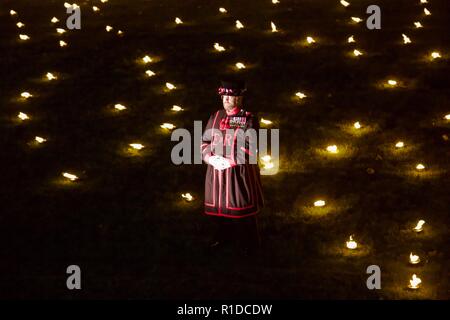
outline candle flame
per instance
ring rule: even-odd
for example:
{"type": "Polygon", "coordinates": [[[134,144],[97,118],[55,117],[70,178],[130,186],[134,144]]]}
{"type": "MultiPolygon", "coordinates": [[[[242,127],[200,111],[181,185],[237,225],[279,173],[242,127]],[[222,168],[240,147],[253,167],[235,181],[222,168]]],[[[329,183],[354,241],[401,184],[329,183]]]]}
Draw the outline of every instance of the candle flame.
{"type": "Polygon", "coordinates": [[[220,43],[216,43],[215,42],[214,47],[215,50],[220,52],[225,51],[225,48],[222,46],[218,44],[220,43]]]}
{"type": "Polygon", "coordinates": [[[403,34],[402,35],[404,44],[408,44],[412,42],[411,41],[409,37],[407,35],[403,34]]]}
{"type": "Polygon", "coordinates": [[[186,193],[181,195],[183,199],[184,198],[186,201],[190,202],[194,199],[192,195],[190,193],[186,193]]]}
{"type": "Polygon", "coordinates": [[[315,41],[313,37],[309,36],[307,36],[306,40],[308,44],[310,44],[315,43],[315,41]]]}
{"type": "Polygon", "coordinates": [[[413,264],[418,264],[420,261],[420,257],[418,255],[414,255],[411,251],[409,258],[410,263],[413,264]]]}
{"type": "Polygon", "coordinates": [[[364,54],[360,51],[356,49],[353,51],[354,56],[359,56],[364,54]]]}
{"type": "Polygon", "coordinates": [[[415,27],[417,28],[421,28],[424,26],[420,23],[422,22],[414,22],[415,27]]]}
{"type": "Polygon", "coordinates": [[[59,20],[57,17],[53,17],[51,20],[52,23],[56,23],[60,21],[59,20]]]}
{"type": "Polygon", "coordinates": [[[129,144],[130,147],[136,150],[140,150],[144,148],[145,146],[139,143],[133,143],[129,144]]]}
{"type": "Polygon", "coordinates": [[[143,57],[142,60],[145,64],[152,62],[152,59],[147,55],[143,57]]]}
{"type": "Polygon", "coordinates": [[[321,207],[325,206],[326,202],[323,200],[318,200],[314,202],[314,206],[317,207],[321,207]]]}
{"type": "Polygon", "coordinates": [[[423,220],[419,220],[417,224],[414,228],[414,231],[419,232],[421,232],[423,230],[423,226],[425,223],[425,221],[423,220]]]}
{"type": "Polygon", "coordinates": [[[57,33],[62,34],[66,32],[66,30],[62,28],[58,28],[56,29],[57,33]]]}
{"type": "Polygon", "coordinates": [[[424,170],[425,168],[426,167],[422,164],[418,164],[416,167],[417,170],[424,170]]]}
{"type": "Polygon", "coordinates": [[[100,10],[97,6],[93,6],[92,9],[95,13],[96,12],[100,11],[100,10]]]}
{"type": "Polygon", "coordinates": [[[355,129],[360,129],[361,128],[361,124],[359,122],[355,122],[353,125],[355,129]]]}
{"type": "Polygon", "coordinates": [[[358,245],[356,241],[354,240],[352,234],[349,238],[349,239],[346,243],[347,248],[352,250],[356,249],[358,245]]]}
{"type": "Polygon", "coordinates": [[[178,24],[183,24],[183,21],[178,17],[175,18],[175,23],[178,24]]]}
{"type": "Polygon", "coordinates": [[[244,26],[239,20],[236,20],[236,27],[237,29],[241,29],[245,27],[244,26]]]}
{"type": "Polygon", "coordinates": [[[169,123],[163,123],[161,126],[161,128],[171,130],[175,128],[175,127],[173,124],[169,123]]]}
{"type": "Polygon", "coordinates": [[[155,75],[155,73],[154,72],[150,70],[146,70],[145,72],[148,77],[151,77],[155,75]]]}
{"type": "Polygon", "coordinates": [[[30,39],[30,37],[28,35],[24,34],[20,34],[19,37],[19,39],[25,41],[30,39]]]}
{"type": "Polygon", "coordinates": [[[126,109],[126,107],[124,105],[120,104],[115,104],[114,108],[119,111],[122,111],[126,109]]]}
{"type": "Polygon", "coordinates": [[[221,7],[220,9],[219,7],[219,11],[222,13],[227,13],[227,10],[225,8],[221,7]]]}
{"type": "Polygon", "coordinates": [[[22,92],[21,94],[21,98],[22,97],[26,99],[31,98],[29,97],[33,97],[33,95],[28,92],[22,92]]]}
{"type": "Polygon", "coordinates": [[[10,14],[11,16],[16,15],[17,15],[17,12],[13,10],[10,10],[10,14]]]}
{"type": "Polygon", "coordinates": [[[37,136],[36,135],[35,140],[36,142],[40,144],[45,142],[48,141],[44,138],[37,136]]]}
{"type": "Polygon", "coordinates": [[[54,80],[58,79],[57,78],[56,76],[49,72],[46,74],[46,76],[49,81],[54,80]]]}
{"type": "Polygon", "coordinates": [[[21,22],[19,22],[15,25],[19,28],[21,28],[25,26],[25,24],[21,22]]]}
{"type": "Polygon", "coordinates": [[[351,19],[353,22],[358,23],[362,21],[362,19],[358,17],[351,17],[351,19]]]}
{"type": "Polygon", "coordinates": [[[427,16],[432,14],[431,13],[427,8],[424,8],[424,12],[426,16],[427,14],[427,16]]]}
{"type": "Polygon", "coordinates": [[[348,37],[347,42],[350,43],[354,43],[355,42],[353,34],[352,36],[348,37]]]}
{"type": "Polygon", "coordinates": [[[246,67],[243,63],[239,62],[234,65],[239,69],[245,69],[246,67]]]}
{"type": "Polygon", "coordinates": [[[439,52],[433,52],[431,53],[431,57],[434,61],[434,59],[441,58],[441,56],[439,52]]]}
{"type": "Polygon", "coordinates": [[[181,107],[177,105],[173,105],[171,110],[177,112],[181,111],[184,109],[182,108],[181,107]]]}
{"type": "Polygon", "coordinates": [[[108,25],[105,27],[105,28],[107,32],[109,32],[113,30],[113,27],[108,25]]]}
{"type": "Polygon", "coordinates": [[[67,44],[65,41],[61,40],[59,42],[60,47],[64,47],[68,45],[67,44]]]}
{"type": "Polygon", "coordinates": [[[404,142],[400,141],[396,143],[395,147],[398,148],[403,148],[404,146],[404,142]]]}
{"type": "Polygon", "coordinates": [[[176,86],[168,82],[166,82],[166,86],[169,90],[173,90],[176,89],[176,86]]]}
{"type": "Polygon", "coordinates": [[[390,79],[390,80],[387,81],[388,85],[392,86],[396,86],[397,85],[397,81],[395,80],[390,79]]]}
{"type": "Polygon", "coordinates": [[[278,32],[277,28],[274,22],[271,22],[271,26],[272,32],[278,32]]]}
{"type": "Polygon", "coordinates": [[[261,118],[260,122],[266,125],[268,125],[272,124],[272,121],[262,118],[261,118]]]}
{"type": "Polygon", "coordinates": [[[444,119],[449,120],[450,120],[450,114],[448,114],[444,116],[444,119]]]}
{"type": "Polygon", "coordinates": [[[63,172],[65,173],[62,173],[62,176],[66,178],[71,181],[74,181],[78,179],[79,178],[75,175],[67,172],[63,172]]]}
{"type": "Polygon", "coordinates": [[[28,115],[22,112],[19,112],[18,117],[20,120],[25,121],[23,120],[27,120],[29,119],[28,115]]]}
{"type": "Polygon", "coordinates": [[[295,94],[298,98],[303,99],[307,97],[307,95],[301,92],[298,92],[295,94]]]}
{"type": "Polygon", "coordinates": [[[338,153],[338,149],[336,145],[329,145],[331,146],[327,146],[326,150],[331,153],[338,153]]]}
{"type": "Polygon", "coordinates": [[[350,4],[350,3],[344,0],[341,0],[340,2],[344,7],[348,7],[350,4]]]}
{"type": "Polygon", "coordinates": [[[412,278],[409,282],[409,283],[408,287],[412,289],[418,289],[422,281],[420,281],[422,280],[415,275],[417,274],[413,274],[412,278]]]}

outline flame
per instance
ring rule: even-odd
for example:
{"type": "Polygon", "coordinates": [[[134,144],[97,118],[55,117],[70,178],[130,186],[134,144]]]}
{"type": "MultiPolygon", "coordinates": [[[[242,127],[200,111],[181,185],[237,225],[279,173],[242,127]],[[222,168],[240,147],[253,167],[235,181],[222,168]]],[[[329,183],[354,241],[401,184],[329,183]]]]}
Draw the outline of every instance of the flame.
{"type": "Polygon", "coordinates": [[[22,112],[19,112],[18,117],[20,120],[25,121],[23,120],[27,120],[29,119],[28,115],[22,112]]]}
{"type": "Polygon", "coordinates": [[[325,206],[326,202],[323,200],[318,200],[314,202],[314,206],[317,207],[321,207],[325,206]]]}
{"type": "Polygon", "coordinates": [[[166,84],[166,86],[169,90],[173,90],[176,89],[176,86],[168,82],[166,82],[165,86],[166,84]]]}
{"type": "Polygon", "coordinates": [[[422,4],[425,4],[429,2],[426,0],[420,0],[421,5],[422,4]]]}
{"type": "Polygon", "coordinates": [[[420,261],[420,257],[417,255],[413,255],[413,254],[411,251],[409,258],[409,262],[412,264],[418,264],[420,261]]]}
{"type": "Polygon", "coordinates": [[[21,22],[19,22],[15,25],[19,28],[21,28],[25,26],[25,24],[21,22]]]}
{"type": "Polygon", "coordinates": [[[70,180],[70,181],[74,181],[78,179],[79,178],[75,175],[70,173],[65,172],[61,174],[63,175],[62,176],[70,180]]]}
{"type": "Polygon", "coordinates": [[[351,17],[351,19],[353,22],[358,23],[362,21],[362,19],[358,17],[351,17]]]}
{"type": "Polygon", "coordinates": [[[431,13],[427,8],[424,8],[424,12],[426,16],[427,14],[427,16],[432,14],[431,13]]]}
{"type": "Polygon", "coordinates": [[[236,28],[239,29],[244,28],[244,25],[238,20],[236,20],[236,28]]]}
{"type": "Polygon", "coordinates": [[[54,80],[58,79],[57,78],[56,76],[49,72],[46,74],[46,76],[49,81],[54,80]]]}
{"type": "Polygon", "coordinates": [[[60,21],[59,20],[57,17],[53,17],[51,20],[52,23],[56,23],[60,21]]]}
{"type": "Polygon", "coordinates": [[[175,23],[178,24],[183,24],[183,21],[178,17],[175,18],[175,23]]]}
{"type": "Polygon", "coordinates": [[[28,92],[22,92],[21,95],[21,97],[27,99],[31,97],[33,97],[33,95],[28,92]]]}
{"type": "Polygon", "coordinates": [[[29,36],[24,34],[20,34],[19,37],[19,39],[25,41],[30,39],[30,37],[29,36]]]}
{"type": "Polygon", "coordinates": [[[301,92],[298,92],[295,94],[298,98],[303,99],[307,97],[307,95],[301,92]]]}
{"type": "Polygon", "coordinates": [[[239,69],[245,69],[246,67],[243,63],[239,62],[234,65],[239,69]]]}
{"type": "Polygon", "coordinates": [[[10,10],[10,14],[11,16],[16,15],[17,15],[17,12],[13,10],[10,10]]]}
{"type": "Polygon", "coordinates": [[[225,8],[221,7],[220,9],[219,7],[219,11],[222,13],[227,13],[227,10],[225,8]]]}
{"type": "Polygon", "coordinates": [[[66,42],[61,40],[60,42],[59,40],[59,43],[60,47],[64,47],[68,45],[67,44],[66,42]]]}
{"type": "Polygon", "coordinates": [[[272,159],[270,155],[266,155],[262,157],[261,156],[261,160],[264,162],[270,162],[272,159]]]}
{"type": "Polygon", "coordinates": [[[352,36],[348,37],[347,42],[350,43],[354,43],[355,42],[353,34],[352,36]]]}
{"type": "Polygon", "coordinates": [[[344,0],[341,0],[340,2],[344,7],[348,7],[350,4],[350,3],[344,0]]]}
{"type": "Polygon", "coordinates": [[[277,28],[274,22],[271,22],[271,26],[272,32],[278,32],[277,28]]]}
{"type": "Polygon", "coordinates": [[[354,56],[359,56],[364,54],[360,51],[356,49],[353,51],[354,56]]]}
{"type": "Polygon", "coordinates": [[[431,57],[434,61],[434,59],[441,58],[441,56],[439,52],[433,52],[431,53],[431,57]]]}
{"type": "Polygon", "coordinates": [[[266,125],[268,125],[272,124],[272,121],[262,118],[261,118],[260,122],[266,125]]]}
{"type": "Polygon", "coordinates": [[[272,0],[272,3],[274,4],[278,4],[281,3],[277,0],[272,0]]]}
{"type": "Polygon", "coordinates": [[[105,27],[105,28],[107,32],[109,32],[113,30],[113,27],[112,27],[108,25],[105,27]]]}
{"type": "Polygon", "coordinates": [[[415,27],[418,28],[422,28],[423,27],[421,23],[419,22],[414,22],[415,27]]]}
{"type": "Polygon", "coordinates": [[[145,64],[152,62],[152,59],[147,55],[143,57],[142,60],[145,64]]]}
{"type": "Polygon", "coordinates": [[[145,146],[139,143],[133,143],[129,144],[130,147],[136,150],[140,150],[144,148],[145,146]]]}
{"type": "Polygon", "coordinates": [[[148,77],[151,77],[155,75],[155,73],[154,72],[150,70],[146,70],[145,72],[148,77]]]}
{"type": "Polygon", "coordinates": [[[407,35],[403,34],[402,35],[404,44],[408,44],[412,42],[411,41],[409,37],[407,35]]]}
{"type": "Polygon", "coordinates": [[[450,114],[448,114],[443,117],[447,120],[450,120],[450,114]]]}
{"type": "Polygon", "coordinates": [[[418,164],[416,167],[417,170],[424,170],[425,168],[426,167],[422,164],[418,164]]]}
{"type": "Polygon", "coordinates": [[[44,138],[37,136],[36,135],[35,140],[36,142],[40,144],[45,142],[48,141],[44,138]]]}
{"type": "Polygon", "coordinates": [[[308,44],[310,44],[315,43],[315,41],[313,37],[309,36],[307,36],[306,40],[308,44]]]}
{"type": "Polygon", "coordinates": [[[352,250],[356,249],[358,245],[356,241],[354,241],[352,235],[349,238],[349,239],[346,243],[347,248],[352,250]]]}
{"type": "Polygon", "coordinates": [[[331,146],[327,146],[326,150],[331,153],[338,153],[338,149],[336,145],[329,145],[331,146]]]}
{"type": "Polygon", "coordinates": [[[396,143],[395,146],[397,148],[403,148],[404,146],[404,142],[400,141],[396,143]]]}
{"type": "Polygon", "coordinates": [[[171,110],[177,112],[181,111],[184,109],[182,108],[181,107],[177,105],[173,105],[171,110]]]}
{"type": "Polygon", "coordinates": [[[216,43],[215,42],[214,47],[215,50],[220,52],[225,51],[225,48],[222,46],[218,44],[220,43],[216,43]]]}
{"type": "Polygon", "coordinates": [[[390,80],[387,81],[387,84],[391,86],[396,86],[397,85],[397,81],[395,80],[390,79],[390,80]]]}
{"type": "Polygon", "coordinates": [[[192,195],[190,193],[186,193],[181,195],[183,199],[184,198],[186,201],[190,202],[194,199],[192,195]]]}
{"type": "Polygon", "coordinates": [[[114,108],[119,111],[122,111],[126,109],[126,107],[124,105],[120,104],[115,104],[114,108]]]}
{"type": "Polygon", "coordinates": [[[100,10],[97,6],[93,6],[92,9],[95,13],[96,12],[100,11],[100,10]]]}
{"type": "Polygon", "coordinates": [[[57,33],[62,34],[66,32],[66,30],[62,28],[58,28],[56,29],[57,33]]]}
{"type": "Polygon", "coordinates": [[[353,125],[355,129],[360,129],[361,128],[361,124],[359,122],[355,122],[353,125]]]}
{"type": "Polygon", "coordinates": [[[170,130],[175,128],[175,126],[173,124],[169,123],[163,123],[160,127],[164,129],[166,129],[170,130]]]}
{"type": "Polygon", "coordinates": [[[423,226],[425,223],[425,221],[423,220],[419,220],[417,224],[414,228],[414,231],[419,232],[421,232],[423,230],[423,226]]]}
{"type": "Polygon", "coordinates": [[[418,289],[422,281],[420,281],[422,280],[415,275],[417,274],[413,274],[412,278],[409,282],[409,283],[408,287],[412,289],[418,289]]]}

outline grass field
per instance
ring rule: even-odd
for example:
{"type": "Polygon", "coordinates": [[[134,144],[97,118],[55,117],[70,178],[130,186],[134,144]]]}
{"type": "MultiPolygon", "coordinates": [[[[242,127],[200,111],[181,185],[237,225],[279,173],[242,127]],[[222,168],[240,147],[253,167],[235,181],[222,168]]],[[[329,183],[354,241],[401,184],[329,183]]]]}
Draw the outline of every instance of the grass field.
{"type": "Polygon", "coordinates": [[[81,8],[81,29],[58,34],[56,28],[66,28],[64,0],[4,0],[0,2],[0,92],[1,199],[0,230],[1,237],[0,296],[4,298],[144,298],[148,299],[181,298],[380,299],[449,299],[448,223],[450,210],[449,151],[450,121],[443,117],[450,113],[450,3],[446,0],[429,0],[425,6],[418,0],[380,0],[382,30],[367,30],[365,22],[351,23],[351,16],[367,19],[366,9],[373,1],[355,0],[346,8],[336,0],[282,0],[276,5],[268,1],[137,0],[77,1],[81,8]],[[254,260],[244,258],[229,250],[209,256],[205,251],[213,217],[202,215],[205,165],[173,165],[169,156],[173,145],[169,132],[159,128],[165,121],[193,132],[193,120],[205,120],[222,105],[216,93],[221,75],[243,73],[249,89],[244,102],[247,109],[273,122],[272,128],[280,128],[280,170],[275,176],[262,176],[266,205],[259,217],[264,251],[254,260]],[[73,263],[82,269],[82,291],[66,290],[66,268],[73,263]],[[370,291],[366,286],[366,266],[379,264],[382,274],[382,289],[370,291]],[[413,273],[423,280],[420,290],[406,289],[413,273]],[[423,262],[413,267],[407,262],[410,252],[418,254],[423,262]],[[353,252],[344,246],[351,234],[360,246],[353,252]],[[146,146],[139,152],[129,153],[127,146],[136,141],[146,146]],[[80,180],[70,183],[61,177],[63,171],[78,175],[80,180]],[[420,218],[426,220],[423,233],[411,231],[420,218]],[[331,154],[325,151],[326,145],[338,145],[339,153],[331,154]],[[189,191],[196,199],[188,203],[180,196],[189,191]],[[318,209],[312,205],[318,199],[326,200],[326,206],[318,209]],[[218,41],[227,51],[217,53],[212,46],[218,41]],[[48,140],[44,144],[31,143],[37,135],[48,140]],[[396,88],[384,85],[388,79],[398,80],[396,88]],[[119,102],[128,108],[120,113],[113,109],[119,102]],[[50,82],[44,76],[50,71],[59,78],[50,82]],[[164,86],[167,81],[178,87],[170,93],[164,86]],[[238,71],[233,65],[242,61],[248,68],[238,71]],[[242,30],[234,28],[237,18],[246,26],[242,30]],[[26,113],[30,120],[19,121],[18,112],[26,113]],[[404,45],[401,34],[407,35],[413,43],[404,45]],[[147,54],[154,60],[146,65],[141,59],[147,54]],[[274,22],[280,32],[271,33],[270,22],[274,22]],[[294,95],[299,90],[308,96],[301,100],[294,95]],[[439,51],[441,58],[432,60],[429,54],[439,51]],[[177,113],[171,111],[172,104],[185,109],[177,113]],[[19,41],[19,34],[27,34],[31,39],[19,41]],[[22,91],[34,95],[28,99],[21,98],[22,91]],[[353,128],[354,121],[362,123],[360,131],[353,128]],[[312,36],[316,42],[308,45],[305,37],[312,36]],[[394,147],[399,140],[405,143],[404,149],[394,147]],[[174,18],[179,16],[184,23],[176,26],[174,18]],[[414,169],[419,162],[425,165],[425,170],[414,169]],[[228,14],[219,13],[219,7],[226,7],[228,14]],[[156,74],[149,78],[144,71],[151,70],[156,74]],[[352,56],[354,48],[364,55],[352,56]],[[60,21],[54,24],[50,21],[55,15],[60,21]],[[15,24],[20,21],[26,25],[19,29],[15,24]],[[67,43],[66,47],[58,46],[61,39],[67,43]],[[424,15],[424,6],[433,14],[424,15]],[[356,43],[347,43],[352,34],[356,43]],[[419,20],[424,28],[413,26],[419,20]]]}

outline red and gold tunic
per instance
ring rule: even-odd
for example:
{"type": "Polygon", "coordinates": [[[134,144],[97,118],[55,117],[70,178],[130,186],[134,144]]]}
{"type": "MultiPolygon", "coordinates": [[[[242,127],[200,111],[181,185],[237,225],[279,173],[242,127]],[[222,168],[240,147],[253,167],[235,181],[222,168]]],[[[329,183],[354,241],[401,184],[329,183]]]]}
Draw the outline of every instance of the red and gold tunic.
{"type": "Polygon", "coordinates": [[[218,154],[226,158],[232,166],[224,170],[217,170],[212,165],[208,165],[205,182],[205,213],[209,215],[222,216],[232,218],[241,218],[254,215],[263,207],[263,197],[258,164],[250,164],[249,155],[253,155],[250,146],[250,139],[246,138],[244,146],[238,147],[237,139],[239,134],[243,134],[247,130],[253,127],[258,133],[259,125],[257,117],[242,109],[235,108],[229,114],[223,109],[212,114],[203,133],[201,148],[203,160],[208,163],[208,157],[218,154]],[[218,152],[218,148],[223,148],[223,152],[218,152]]]}

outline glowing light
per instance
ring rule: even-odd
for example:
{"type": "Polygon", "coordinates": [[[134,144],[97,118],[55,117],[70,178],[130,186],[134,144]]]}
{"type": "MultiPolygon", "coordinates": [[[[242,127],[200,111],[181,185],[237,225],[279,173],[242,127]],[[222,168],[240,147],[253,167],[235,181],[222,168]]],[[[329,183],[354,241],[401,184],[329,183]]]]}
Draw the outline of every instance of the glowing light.
{"type": "Polygon", "coordinates": [[[315,43],[316,42],[313,37],[309,36],[306,38],[307,43],[310,44],[315,43]]]}
{"type": "Polygon", "coordinates": [[[15,25],[19,28],[21,28],[25,26],[25,24],[21,22],[19,22],[15,25]]]}
{"type": "Polygon", "coordinates": [[[178,17],[175,18],[175,23],[178,24],[183,24],[183,21],[178,17]]]}
{"type": "Polygon", "coordinates": [[[390,86],[395,87],[397,85],[397,81],[395,80],[390,79],[390,80],[387,81],[387,84],[390,86]]]}
{"type": "Polygon", "coordinates": [[[59,20],[57,17],[53,17],[51,20],[52,23],[56,23],[60,21],[59,20]]]}
{"type": "Polygon", "coordinates": [[[35,139],[36,142],[40,144],[41,144],[47,141],[46,139],[38,136],[36,136],[35,139]]]}
{"type": "Polygon", "coordinates": [[[264,163],[264,169],[267,170],[272,169],[274,166],[275,165],[271,162],[266,162],[268,163],[264,163]]]}
{"type": "Polygon", "coordinates": [[[102,3],[104,3],[108,2],[108,0],[101,0],[102,3]]]}
{"type": "Polygon", "coordinates": [[[221,7],[220,9],[219,7],[219,12],[223,13],[227,13],[227,10],[225,8],[221,7]]]}
{"type": "Polygon", "coordinates": [[[166,84],[166,86],[169,90],[173,90],[176,89],[176,86],[170,83],[166,82],[165,86],[166,84]]]}
{"type": "Polygon", "coordinates": [[[181,108],[181,107],[177,105],[173,105],[171,109],[173,111],[178,112],[183,110],[183,108],[181,108]]]}
{"type": "Polygon", "coordinates": [[[66,8],[70,8],[71,7],[75,9],[80,7],[78,5],[74,3],[75,4],[70,4],[66,2],[64,4],[65,9],[66,8]]]}
{"type": "Polygon", "coordinates": [[[314,202],[314,206],[317,207],[322,207],[326,205],[326,202],[323,200],[318,200],[314,202]]]}
{"type": "Polygon", "coordinates": [[[61,40],[59,42],[60,47],[66,47],[67,45],[67,43],[65,41],[61,40]]]}
{"type": "Polygon", "coordinates": [[[274,22],[271,22],[271,28],[273,33],[278,32],[277,28],[274,22]]]}
{"type": "Polygon", "coordinates": [[[237,29],[241,29],[245,27],[244,26],[239,20],[236,20],[236,27],[237,29]]]}
{"type": "Polygon", "coordinates": [[[354,56],[359,56],[364,54],[360,51],[356,49],[353,51],[354,56]]]}
{"type": "Polygon", "coordinates": [[[279,0],[272,0],[272,3],[275,4],[279,4],[280,3],[279,0]]]}
{"type": "Polygon", "coordinates": [[[117,35],[122,35],[123,33],[123,31],[119,30],[118,29],[117,35]]]}
{"type": "Polygon", "coordinates": [[[20,120],[25,121],[23,120],[27,120],[29,119],[28,115],[22,112],[19,112],[18,117],[20,120]]]}
{"type": "Polygon", "coordinates": [[[100,10],[97,6],[93,6],[92,9],[95,13],[96,12],[100,11],[100,10]]]}
{"type": "Polygon", "coordinates": [[[307,95],[301,92],[297,92],[295,95],[300,99],[303,99],[307,97],[307,95]]]}
{"type": "Polygon", "coordinates": [[[397,148],[403,148],[404,146],[404,142],[400,141],[396,143],[395,146],[397,148]]]}
{"type": "Polygon", "coordinates": [[[21,95],[21,97],[27,99],[31,97],[33,97],[33,95],[28,92],[22,92],[21,95]]]}
{"type": "Polygon", "coordinates": [[[423,220],[419,220],[417,224],[414,228],[413,231],[414,229],[414,231],[419,233],[419,232],[423,231],[423,227],[425,223],[425,221],[423,220]]]}
{"type": "Polygon", "coordinates": [[[266,125],[268,125],[272,124],[272,121],[262,118],[261,118],[260,122],[266,125]]]}
{"type": "Polygon", "coordinates": [[[174,125],[170,123],[163,123],[160,127],[164,129],[171,130],[175,128],[175,125],[174,125]]]}
{"type": "Polygon", "coordinates": [[[262,157],[261,156],[261,160],[264,162],[270,162],[272,159],[270,155],[266,155],[262,157]]]}
{"type": "Polygon", "coordinates": [[[52,80],[56,80],[57,78],[56,76],[49,72],[46,74],[46,78],[50,81],[52,80]]]}
{"type": "Polygon", "coordinates": [[[155,73],[154,72],[150,70],[146,70],[145,72],[148,77],[156,76],[155,75],[155,73]]]}
{"type": "Polygon", "coordinates": [[[420,170],[424,170],[425,168],[426,167],[422,164],[417,164],[416,169],[420,171],[420,170]]]}
{"type": "Polygon", "coordinates": [[[427,16],[432,14],[431,13],[427,8],[424,8],[424,12],[426,16],[427,14],[427,16]]]}
{"type": "Polygon", "coordinates": [[[352,234],[349,238],[349,239],[346,243],[346,247],[349,249],[353,250],[357,248],[358,245],[356,241],[354,240],[352,234]]]}
{"type": "Polygon", "coordinates": [[[220,43],[215,43],[214,45],[214,49],[217,51],[221,52],[225,51],[225,48],[222,46],[218,44],[220,43]]]}
{"type": "Polygon", "coordinates": [[[361,124],[359,122],[355,122],[353,125],[355,129],[360,129],[361,128],[361,124]]]}
{"type": "Polygon", "coordinates": [[[449,120],[450,120],[450,114],[448,114],[444,116],[444,119],[449,120]]]}
{"type": "Polygon", "coordinates": [[[425,4],[429,2],[426,0],[420,0],[421,5],[422,4],[425,4]]]}
{"type": "Polygon", "coordinates": [[[344,0],[341,0],[340,3],[345,7],[346,7],[350,5],[350,3],[344,0]]]}
{"type": "Polygon", "coordinates": [[[411,41],[409,37],[407,35],[403,34],[402,35],[404,44],[408,44],[412,42],[411,41]]]}
{"type": "Polygon", "coordinates": [[[349,43],[353,43],[357,42],[354,40],[354,36],[353,35],[349,37],[348,36],[347,42],[349,43]]]}
{"type": "Polygon", "coordinates": [[[19,39],[25,41],[30,39],[30,37],[29,36],[24,34],[20,34],[19,37],[19,39]]]}
{"type": "Polygon", "coordinates": [[[143,57],[142,60],[145,64],[152,62],[152,59],[147,55],[143,57]]]}
{"type": "Polygon", "coordinates": [[[145,146],[139,143],[133,143],[129,144],[130,147],[136,150],[140,150],[144,148],[145,146]]]}
{"type": "Polygon", "coordinates": [[[327,146],[326,150],[331,153],[338,153],[338,149],[336,145],[329,145],[331,146],[327,146]]]}
{"type": "Polygon", "coordinates": [[[107,32],[109,32],[113,30],[113,27],[112,27],[108,25],[105,27],[105,28],[107,32]]]}
{"type": "Polygon", "coordinates": [[[417,289],[419,288],[421,283],[422,283],[421,279],[416,276],[414,273],[410,281],[409,282],[408,288],[413,289],[417,289]]]}
{"type": "Polygon", "coordinates": [[[122,111],[127,109],[124,105],[120,104],[115,104],[114,108],[119,111],[122,111]]]}
{"type": "Polygon", "coordinates": [[[439,52],[433,52],[431,53],[431,57],[434,61],[434,59],[441,58],[441,56],[439,52]]]}
{"type": "Polygon", "coordinates": [[[67,179],[71,181],[74,181],[78,179],[79,178],[75,175],[67,172],[63,172],[65,173],[62,173],[62,176],[67,179]]]}
{"type": "Polygon", "coordinates": [[[193,201],[194,200],[193,196],[189,193],[186,193],[181,195],[183,199],[184,199],[189,202],[193,201]]]}
{"type": "Polygon", "coordinates": [[[424,26],[419,22],[414,22],[415,27],[417,28],[421,28],[424,26]]]}
{"type": "Polygon", "coordinates": [[[359,23],[363,20],[361,18],[357,17],[351,17],[351,20],[356,23],[359,23]]]}
{"type": "Polygon", "coordinates": [[[239,69],[245,69],[246,67],[243,63],[239,62],[234,65],[239,69]]]}
{"type": "Polygon", "coordinates": [[[17,12],[13,10],[10,10],[10,15],[12,16],[17,15],[17,12]]]}
{"type": "Polygon", "coordinates": [[[409,262],[412,264],[418,264],[420,261],[420,257],[417,255],[413,255],[413,254],[411,251],[409,258],[409,262]]]}
{"type": "Polygon", "coordinates": [[[57,33],[62,34],[66,32],[66,30],[62,28],[58,28],[56,29],[57,33]]]}

